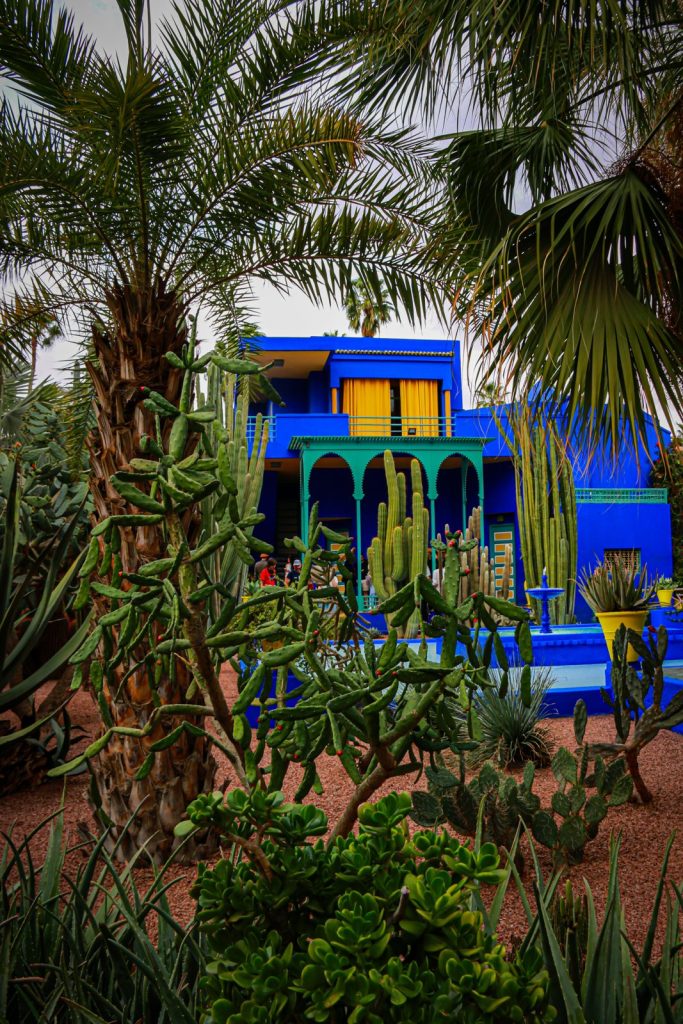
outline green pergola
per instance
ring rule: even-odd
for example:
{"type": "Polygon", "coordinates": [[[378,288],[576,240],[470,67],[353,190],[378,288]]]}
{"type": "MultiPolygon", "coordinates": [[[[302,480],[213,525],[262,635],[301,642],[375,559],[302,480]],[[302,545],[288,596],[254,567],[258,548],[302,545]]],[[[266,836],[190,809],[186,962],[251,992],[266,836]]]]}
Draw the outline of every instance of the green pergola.
{"type": "Polygon", "coordinates": [[[479,505],[484,508],[484,494],[483,449],[487,439],[479,437],[423,437],[394,435],[389,437],[343,436],[296,436],[291,439],[290,448],[300,451],[301,536],[306,543],[310,508],[310,478],[312,470],[320,458],[334,456],[343,460],[351,471],[356,515],[356,541],[358,573],[357,586],[359,600],[362,596],[361,557],[363,539],[361,535],[361,505],[364,495],[364,477],[369,464],[388,449],[394,453],[418,459],[425,473],[427,486],[426,495],[430,510],[430,522],[434,527],[438,472],[448,457],[459,457],[462,461],[461,496],[463,524],[467,523],[466,490],[468,468],[472,467],[477,479],[479,505]]]}

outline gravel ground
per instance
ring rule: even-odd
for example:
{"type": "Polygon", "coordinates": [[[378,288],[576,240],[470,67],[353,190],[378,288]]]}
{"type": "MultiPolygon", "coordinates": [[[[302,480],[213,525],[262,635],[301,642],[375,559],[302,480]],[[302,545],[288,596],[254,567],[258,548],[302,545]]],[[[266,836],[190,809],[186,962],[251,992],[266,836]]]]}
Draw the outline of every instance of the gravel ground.
{"type": "MultiPolygon", "coordinates": [[[[632,804],[611,810],[596,839],[588,845],[585,862],[567,871],[575,886],[581,887],[583,878],[590,883],[599,913],[604,909],[610,832],[621,834],[620,879],[628,934],[638,946],[645,934],[666,840],[670,833],[683,825],[683,736],[664,732],[643,751],[640,760],[642,774],[655,798],[650,806],[632,804]]],[[[87,774],[63,782],[55,780],[8,796],[0,804],[0,830],[11,830],[15,840],[21,839],[57,807],[64,791],[67,843],[79,842],[78,822],[92,822],[86,796],[87,774]]],[[[323,809],[334,823],[352,791],[352,785],[335,758],[321,757],[318,770],[325,790],[322,796],[308,798],[323,809]]],[[[177,880],[168,897],[176,914],[186,921],[192,916],[193,902],[188,894],[193,868],[172,867],[169,874],[177,880]]],[[[513,886],[508,895],[499,930],[504,941],[514,941],[525,932],[526,924],[520,901],[513,886]]],[[[88,694],[77,693],[70,706],[72,719],[86,730],[86,740],[97,734],[99,723],[97,713],[88,694]]],[[[586,738],[592,742],[613,740],[613,721],[608,715],[589,718],[586,738]]],[[[556,745],[574,746],[572,721],[568,719],[549,720],[548,732],[556,745]]],[[[670,861],[669,878],[679,884],[683,883],[683,837],[677,836],[670,861]]],[[[549,769],[537,772],[535,789],[544,803],[548,803],[556,785],[549,769]]],[[[285,793],[291,799],[299,783],[301,769],[293,764],[285,782],[285,793]]],[[[32,846],[36,862],[41,864],[47,840],[46,831],[34,839],[32,846]]],[[[396,788],[411,789],[406,778],[384,784],[377,797],[396,788]]],[[[68,867],[75,871],[85,854],[77,851],[69,856],[68,867]]],[[[219,756],[218,784],[228,778],[227,762],[219,756]]],[[[550,873],[550,859],[542,848],[538,852],[545,874],[550,873]]],[[[234,688],[228,674],[223,682],[227,693],[234,688]]],[[[149,871],[140,869],[141,883],[152,877],[149,871]]],[[[531,871],[527,871],[527,885],[531,886],[531,871]]],[[[417,786],[424,787],[424,778],[417,786]]]]}

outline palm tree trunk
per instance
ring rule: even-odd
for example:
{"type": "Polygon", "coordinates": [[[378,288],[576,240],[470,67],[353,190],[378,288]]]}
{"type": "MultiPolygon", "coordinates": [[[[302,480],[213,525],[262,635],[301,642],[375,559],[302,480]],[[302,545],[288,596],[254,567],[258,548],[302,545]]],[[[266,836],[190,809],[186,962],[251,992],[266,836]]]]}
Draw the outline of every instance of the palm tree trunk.
{"type": "MultiPolygon", "coordinates": [[[[129,467],[130,460],[143,455],[140,445],[143,434],[155,435],[155,415],[141,403],[144,387],[158,392],[177,405],[181,387],[181,374],[163,358],[165,352],[180,352],[185,341],[184,310],[178,296],[160,282],[143,295],[128,286],[113,286],[108,296],[112,326],[109,331],[93,329],[93,342],[97,360],[86,364],[96,392],[96,428],[89,437],[90,483],[97,523],[112,515],[134,511],[109,483],[113,474],[129,467]]],[[[142,781],[134,778],[147,755],[149,745],[179,724],[180,718],[167,716],[151,736],[144,739],[117,735],[90,765],[94,783],[90,806],[112,825],[110,849],[118,842],[117,854],[126,860],[143,847],[155,864],[163,863],[175,846],[173,831],[191,800],[213,788],[216,766],[206,739],[183,733],[176,744],[156,754],[152,770],[142,781]]],[[[103,685],[103,696],[114,725],[144,726],[154,707],[154,700],[163,704],[184,702],[191,677],[184,663],[177,662],[173,678],[153,679],[154,670],[144,664],[123,681],[128,667],[125,663],[117,667],[114,679],[103,685]]],[[[159,527],[120,528],[120,563],[115,559],[101,582],[112,583],[119,572],[135,571],[141,564],[163,555],[164,539],[159,527]]],[[[183,847],[185,860],[207,853],[207,844],[183,847]]],[[[97,594],[94,598],[98,617],[110,609],[109,600],[97,594]]],[[[137,653],[141,661],[145,654],[144,641],[137,653]]]]}

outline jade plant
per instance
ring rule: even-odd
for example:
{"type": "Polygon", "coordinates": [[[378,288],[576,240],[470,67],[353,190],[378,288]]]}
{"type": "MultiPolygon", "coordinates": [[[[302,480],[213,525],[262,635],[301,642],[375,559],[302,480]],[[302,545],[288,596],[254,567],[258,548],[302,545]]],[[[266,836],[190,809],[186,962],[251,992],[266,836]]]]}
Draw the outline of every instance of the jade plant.
{"type": "Polygon", "coordinates": [[[639,797],[644,804],[652,801],[652,795],[640,772],[639,754],[662,730],[675,728],[683,723],[683,691],[679,690],[663,707],[664,685],[664,665],[668,643],[667,629],[662,625],[657,629],[649,626],[647,644],[638,633],[621,625],[615,636],[614,655],[611,675],[612,693],[604,689],[603,697],[612,710],[617,736],[614,743],[592,744],[592,751],[609,758],[623,756],[639,797]],[[626,655],[629,644],[640,657],[640,669],[628,661],[626,655]]]}
{"type": "Polygon", "coordinates": [[[178,828],[183,833],[212,826],[221,833],[225,856],[212,868],[201,865],[193,890],[203,933],[207,936],[210,958],[203,988],[206,1019],[219,1024],[245,1024],[304,1020],[377,1024],[401,1020],[429,1024],[438,1018],[475,1022],[552,1021],[557,1017],[549,999],[548,976],[538,951],[532,946],[521,956],[511,956],[486,927],[483,913],[470,907],[482,888],[499,884],[505,879],[495,847],[484,842],[475,852],[444,832],[420,831],[411,836],[404,821],[412,803],[406,793],[392,793],[376,803],[360,806],[358,834],[321,841],[329,823],[319,808],[286,803],[281,792],[235,792],[199,797],[189,808],[190,821],[178,828]]]}

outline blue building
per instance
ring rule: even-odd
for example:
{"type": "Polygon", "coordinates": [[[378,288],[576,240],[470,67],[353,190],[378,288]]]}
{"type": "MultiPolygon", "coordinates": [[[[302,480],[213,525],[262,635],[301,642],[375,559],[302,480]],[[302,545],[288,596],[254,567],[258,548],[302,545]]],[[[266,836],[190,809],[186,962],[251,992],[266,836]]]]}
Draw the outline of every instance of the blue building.
{"type": "MultiPolygon", "coordinates": [[[[275,546],[278,557],[285,555],[284,538],[298,533],[305,538],[310,504],[317,500],[321,519],[336,531],[352,535],[363,557],[376,531],[378,502],[386,499],[382,452],[392,449],[399,469],[406,469],[413,457],[422,465],[424,494],[431,518],[431,536],[448,524],[451,529],[463,528],[473,506],[482,505],[484,528],[482,539],[493,556],[506,543],[513,543],[516,600],[525,601],[511,449],[505,438],[506,409],[464,409],[459,341],[324,336],[305,338],[265,337],[258,340],[260,362],[273,364],[268,372],[286,405],[281,409],[268,402],[253,409],[269,417],[270,441],[260,510],[267,516],[258,533],[275,546]]],[[[578,508],[579,570],[615,552],[626,553],[648,566],[649,573],[672,574],[671,525],[666,490],[648,488],[649,465],[657,452],[655,430],[650,428],[647,448],[636,453],[626,444],[617,465],[579,450],[573,456],[578,508]]],[[[589,610],[577,599],[578,618],[590,619],[589,610]]]]}

